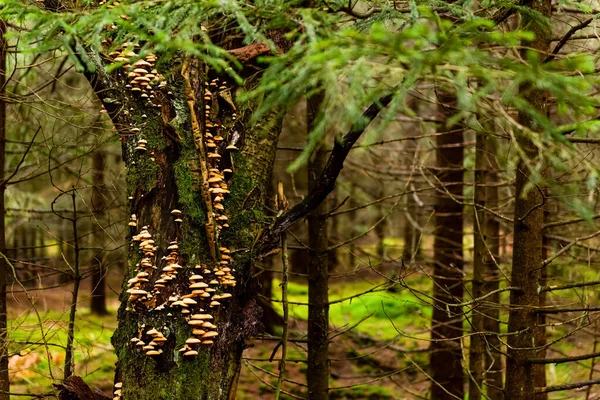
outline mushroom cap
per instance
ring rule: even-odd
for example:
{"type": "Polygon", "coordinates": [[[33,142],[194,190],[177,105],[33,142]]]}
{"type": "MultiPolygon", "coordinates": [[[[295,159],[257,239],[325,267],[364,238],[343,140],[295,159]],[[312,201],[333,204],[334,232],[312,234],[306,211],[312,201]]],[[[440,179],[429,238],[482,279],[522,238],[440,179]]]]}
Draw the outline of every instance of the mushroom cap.
{"type": "Polygon", "coordinates": [[[200,326],[205,322],[201,320],[190,320],[189,322],[188,320],[188,325],[193,326],[200,326]]]}
{"type": "Polygon", "coordinates": [[[181,211],[177,209],[173,209],[171,212],[172,215],[174,215],[178,216],[182,214],[182,211],[181,211]]]}
{"type": "Polygon", "coordinates": [[[206,283],[202,282],[197,282],[192,284],[188,287],[191,289],[199,289],[206,288],[209,286],[206,283]]]}
{"type": "Polygon", "coordinates": [[[201,340],[197,338],[191,337],[186,340],[186,344],[197,344],[201,343],[201,340]]]}
{"type": "Polygon", "coordinates": [[[218,336],[218,332],[214,331],[210,331],[206,333],[202,336],[202,339],[204,339],[218,336]]]}
{"type": "Polygon", "coordinates": [[[150,67],[153,65],[148,62],[142,59],[140,59],[133,63],[133,66],[137,67],[141,67],[145,66],[150,67]]]}
{"type": "Polygon", "coordinates": [[[221,300],[222,299],[231,298],[232,296],[232,294],[230,293],[224,293],[220,295],[221,300]]]}
{"type": "Polygon", "coordinates": [[[218,306],[221,304],[217,301],[213,301],[210,303],[210,307],[213,307],[218,306]]]}
{"type": "Polygon", "coordinates": [[[147,356],[151,356],[160,355],[161,353],[160,351],[154,350],[150,350],[145,353],[147,356]]]}
{"type": "Polygon", "coordinates": [[[152,335],[152,336],[160,334],[160,332],[153,328],[146,332],[147,335],[152,335]]]}
{"type": "Polygon", "coordinates": [[[202,276],[197,274],[193,274],[193,275],[189,277],[189,280],[202,280],[203,278],[202,276]]]}
{"type": "Polygon", "coordinates": [[[207,321],[205,322],[201,325],[204,328],[214,329],[218,327],[217,326],[207,321]]]}
{"type": "Polygon", "coordinates": [[[190,317],[194,320],[208,320],[213,319],[212,315],[208,314],[195,314],[190,317]]]}
{"type": "Polygon", "coordinates": [[[206,333],[206,331],[202,329],[193,329],[192,332],[193,336],[194,335],[200,336],[206,333]]]}
{"type": "Polygon", "coordinates": [[[122,382],[118,382],[113,386],[116,388],[122,388],[122,382]]]}
{"type": "Polygon", "coordinates": [[[143,345],[142,350],[146,351],[149,350],[153,350],[154,348],[154,346],[150,345],[145,345],[147,346],[144,346],[143,345]]]}
{"type": "Polygon", "coordinates": [[[131,339],[130,342],[135,343],[140,341],[140,339],[134,337],[134,338],[131,339]]]}
{"type": "Polygon", "coordinates": [[[194,300],[190,298],[186,298],[181,301],[185,304],[192,305],[194,305],[198,303],[194,300]]]}
{"type": "Polygon", "coordinates": [[[209,345],[215,343],[211,340],[206,340],[202,341],[202,344],[209,345]]]}
{"type": "Polygon", "coordinates": [[[139,340],[136,344],[136,346],[145,346],[145,343],[141,340],[139,340]]]}
{"type": "Polygon", "coordinates": [[[147,295],[148,293],[147,291],[139,289],[135,289],[131,291],[132,296],[133,295],[147,295]]]}
{"type": "Polygon", "coordinates": [[[198,355],[198,352],[194,350],[189,350],[184,353],[184,356],[193,356],[198,355]]]}

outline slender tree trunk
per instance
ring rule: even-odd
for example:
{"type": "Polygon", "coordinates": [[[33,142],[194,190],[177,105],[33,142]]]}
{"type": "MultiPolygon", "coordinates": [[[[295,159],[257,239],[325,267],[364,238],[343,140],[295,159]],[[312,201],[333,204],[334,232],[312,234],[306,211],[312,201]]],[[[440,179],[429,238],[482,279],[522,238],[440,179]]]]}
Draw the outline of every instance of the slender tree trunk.
{"type": "MultiPolygon", "coordinates": [[[[350,270],[354,268],[356,264],[357,257],[356,256],[356,245],[355,241],[351,241],[348,246],[348,266],[350,270]]],[[[358,201],[356,200],[357,192],[356,185],[352,182],[350,183],[351,187],[350,192],[349,207],[353,208],[358,206],[358,201]]],[[[350,238],[354,236],[354,229],[355,223],[351,223],[347,230],[346,235],[350,238]]],[[[356,210],[349,213],[349,221],[356,222],[357,214],[358,214],[356,210]]]]}
{"type": "MultiPolygon", "coordinates": [[[[104,219],[106,204],[106,187],[104,182],[105,160],[105,154],[100,149],[93,153],[93,177],[92,208],[96,223],[92,225],[92,229],[96,230],[97,234],[93,235],[94,242],[91,247],[98,247],[102,249],[105,245],[104,224],[104,219]]],[[[94,271],[91,278],[91,299],[90,308],[92,313],[99,315],[103,315],[108,314],[106,303],[106,284],[105,280],[107,271],[104,266],[103,250],[99,250],[94,257],[92,262],[94,271]]]]}
{"type": "Polygon", "coordinates": [[[5,155],[6,133],[6,109],[5,94],[6,78],[7,56],[7,43],[5,39],[5,35],[7,27],[4,21],[0,19],[0,252],[3,256],[0,256],[0,400],[9,400],[10,396],[9,394],[10,388],[8,372],[8,343],[7,320],[7,295],[6,291],[8,274],[8,270],[5,259],[6,251],[6,241],[5,236],[6,232],[5,221],[5,194],[6,186],[4,182],[5,176],[5,155]]]}
{"type": "MultiPolygon", "coordinates": [[[[463,185],[458,183],[463,182],[463,131],[455,127],[447,127],[450,132],[436,137],[436,149],[438,171],[437,175],[440,183],[454,183],[437,192],[435,208],[436,216],[436,227],[434,245],[434,285],[433,292],[434,300],[430,354],[430,362],[432,379],[431,394],[432,400],[440,400],[464,398],[464,375],[461,362],[462,358],[461,337],[463,333],[462,324],[462,308],[447,306],[447,304],[460,303],[463,297],[463,207],[455,199],[462,199],[463,185]],[[446,190],[452,195],[447,195],[446,190]]],[[[439,92],[440,115],[446,120],[453,115],[451,108],[456,105],[453,96],[439,92]]]]}
{"type": "MultiPolygon", "coordinates": [[[[546,314],[540,313],[537,316],[537,320],[538,328],[536,332],[536,340],[537,346],[545,346],[547,342],[545,326],[546,322],[546,314]]],[[[534,375],[535,387],[547,387],[546,372],[546,364],[536,364],[534,367],[534,375]]],[[[548,231],[542,230],[542,260],[549,258],[549,246],[550,244],[548,238],[545,233],[548,231]]],[[[548,272],[547,267],[543,267],[540,271],[540,283],[541,287],[547,286],[547,282],[548,272]]],[[[539,307],[546,307],[547,292],[541,292],[539,295],[539,307]]],[[[536,400],[548,400],[548,393],[536,394],[536,400]]],[[[536,355],[537,358],[546,357],[547,350],[545,348],[538,351],[536,355]]],[[[549,215],[547,208],[544,208],[543,219],[543,225],[548,221],[549,215]]],[[[548,194],[548,190],[544,190],[544,196],[548,194]]]]}
{"type": "MultiPolygon", "coordinates": [[[[417,230],[412,222],[419,222],[417,204],[413,193],[405,195],[404,206],[405,204],[404,219],[404,233],[403,231],[404,241],[403,260],[404,264],[408,266],[418,255],[418,237],[417,230]]],[[[409,140],[404,143],[404,148],[406,151],[406,159],[410,160],[416,157],[414,153],[417,146],[415,140],[409,140]]],[[[404,125],[411,131],[413,130],[418,131],[420,128],[419,124],[415,123],[408,123],[404,125]]],[[[413,181],[408,183],[407,189],[415,189],[414,177],[410,177],[413,181]]],[[[417,103],[412,101],[411,106],[415,109],[417,107],[417,103]]]]}
{"type": "MultiPolygon", "coordinates": [[[[338,242],[340,238],[339,231],[339,225],[340,218],[335,218],[335,217],[328,221],[329,230],[328,239],[330,245],[334,245],[338,242]]],[[[335,271],[335,270],[339,263],[339,258],[338,249],[335,249],[328,252],[328,267],[330,271],[335,271]]],[[[329,205],[328,209],[332,209],[337,206],[338,202],[338,193],[339,192],[335,191],[330,194],[329,205]]]]}
{"type": "Polygon", "coordinates": [[[78,219],[76,204],[76,191],[73,186],[71,195],[73,215],[70,220],[72,225],[74,259],[72,265],[70,263],[73,283],[71,303],[69,315],[69,321],[67,331],[67,343],[65,349],[64,379],[71,377],[74,373],[75,369],[74,350],[74,344],[75,324],[78,301],[78,295],[81,281],[80,260],[80,250],[78,230],[78,219]]]}
{"type": "Polygon", "coordinates": [[[409,265],[410,263],[416,255],[416,230],[413,225],[409,219],[409,217],[414,219],[416,206],[412,195],[407,195],[404,202],[405,206],[404,230],[403,234],[404,238],[404,248],[402,256],[405,265],[409,265]]]}
{"type": "MultiPolygon", "coordinates": [[[[494,294],[482,301],[472,310],[472,331],[469,361],[469,367],[472,377],[469,387],[469,400],[480,400],[485,387],[486,396],[491,400],[503,400],[502,383],[502,362],[499,351],[499,294],[494,294]]],[[[499,289],[499,270],[495,262],[499,262],[499,224],[493,216],[480,208],[474,208],[474,257],[472,294],[474,298],[479,298],[499,289]]],[[[475,172],[474,187],[474,198],[475,204],[492,209],[496,208],[498,201],[497,176],[498,167],[495,156],[495,148],[488,133],[478,132],[476,138],[475,172]]]]}
{"type": "MultiPolygon", "coordinates": [[[[535,309],[541,305],[538,289],[542,283],[543,241],[542,231],[544,222],[543,194],[536,186],[525,192],[530,174],[525,163],[522,159],[518,164],[516,173],[513,257],[512,263],[511,284],[521,289],[511,292],[508,328],[508,341],[505,394],[506,398],[512,400],[534,399],[536,380],[535,367],[527,362],[529,358],[541,356],[536,349],[541,345],[539,339],[541,334],[535,309]]],[[[524,14],[521,17],[524,28],[534,32],[535,38],[532,43],[527,43],[527,48],[539,51],[542,58],[549,51],[550,33],[548,28],[524,14]]],[[[547,114],[547,94],[528,87],[521,87],[521,93],[540,114],[547,114]]],[[[551,13],[551,0],[540,0],[527,4],[531,9],[549,17],[551,13]]],[[[534,164],[537,160],[537,152],[534,145],[523,140],[520,145],[534,164]]],[[[534,130],[539,129],[531,117],[524,113],[519,113],[519,123],[534,130]]]]}
{"type": "MultiPolygon", "coordinates": [[[[384,218],[386,211],[383,205],[379,203],[378,208],[378,216],[377,220],[383,219],[376,225],[374,230],[377,237],[376,255],[383,264],[386,256],[385,243],[386,224],[388,218],[384,218]]],[[[379,190],[377,190],[377,198],[382,198],[385,196],[384,185],[381,183],[379,183],[379,190]]]]}
{"type": "MultiPolygon", "coordinates": [[[[326,208],[326,201],[308,215],[308,227],[310,255],[308,274],[308,299],[309,305],[308,328],[308,357],[307,370],[308,398],[312,400],[328,400],[329,373],[328,356],[329,311],[328,298],[328,254],[327,250],[328,242],[326,208]]],[[[326,151],[319,145],[308,164],[308,178],[309,190],[314,187],[327,159],[326,151]]],[[[311,130],[322,100],[321,96],[315,95],[307,101],[307,123],[308,131],[311,130]]]]}

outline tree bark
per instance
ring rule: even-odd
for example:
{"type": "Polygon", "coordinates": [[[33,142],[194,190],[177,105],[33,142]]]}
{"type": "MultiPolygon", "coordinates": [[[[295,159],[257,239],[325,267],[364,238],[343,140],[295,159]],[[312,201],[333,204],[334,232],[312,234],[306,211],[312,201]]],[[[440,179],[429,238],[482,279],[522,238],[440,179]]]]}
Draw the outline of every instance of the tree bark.
{"type": "Polygon", "coordinates": [[[94,271],[91,277],[91,292],[90,309],[93,314],[100,315],[104,315],[108,314],[106,303],[106,284],[105,279],[107,271],[104,267],[103,250],[105,243],[104,227],[103,226],[106,206],[104,176],[105,167],[104,154],[100,149],[93,153],[93,171],[92,210],[96,224],[91,228],[96,230],[97,234],[93,235],[94,242],[91,247],[100,247],[101,249],[97,252],[92,261],[94,271]]]}
{"type": "MultiPolygon", "coordinates": [[[[447,400],[464,397],[464,375],[461,363],[462,357],[461,344],[463,315],[461,307],[451,307],[446,304],[460,303],[463,297],[463,212],[462,205],[454,199],[462,199],[464,185],[455,183],[463,181],[463,131],[455,126],[450,126],[447,133],[436,136],[436,143],[437,177],[441,183],[454,183],[446,188],[442,188],[436,195],[435,211],[436,215],[436,227],[434,243],[434,274],[432,328],[430,352],[430,362],[432,379],[431,400],[447,400]]],[[[442,92],[438,93],[440,103],[439,108],[443,120],[447,120],[452,116],[456,101],[452,95],[442,92]]]]}
{"type": "MultiPolygon", "coordinates": [[[[307,373],[308,397],[312,400],[328,400],[329,371],[328,350],[329,319],[328,288],[328,238],[326,210],[326,201],[322,203],[308,215],[308,243],[310,250],[310,255],[308,271],[308,301],[309,305],[308,328],[308,350],[307,373]]],[[[315,151],[308,165],[308,181],[309,191],[314,189],[324,167],[326,163],[327,157],[325,150],[321,144],[315,151]]],[[[322,96],[316,95],[307,100],[307,125],[309,133],[312,128],[322,100],[322,96]]]]}
{"type": "MultiPolygon", "coordinates": [[[[5,156],[6,134],[6,107],[5,94],[6,78],[7,56],[7,43],[5,39],[5,35],[7,27],[4,21],[0,19],[0,253],[5,256],[6,254],[6,240],[5,236],[6,232],[5,221],[5,198],[6,182],[4,182],[5,176],[5,156]]],[[[4,257],[0,256],[0,400],[9,400],[10,386],[8,372],[8,343],[7,320],[7,294],[6,289],[7,285],[8,271],[7,265],[4,257]]]]}
{"type": "MultiPolygon", "coordinates": [[[[541,189],[534,187],[527,191],[525,189],[529,182],[530,174],[524,161],[520,160],[517,166],[516,177],[516,186],[514,236],[511,284],[521,289],[511,292],[508,328],[508,340],[505,397],[512,400],[535,399],[536,367],[527,363],[527,360],[538,356],[539,339],[541,334],[535,310],[540,306],[540,297],[538,289],[542,283],[543,249],[544,199],[541,189]]],[[[548,54],[551,34],[548,29],[525,14],[521,16],[524,28],[535,33],[535,39],[527,45],[528,49],[533,49],[539,52],[541,57],[548,54]]],[[[547,114],[547,93],[524,86],[520,88],[521,94],[541,115],[547,114]]],[[[551,16],[551,0],[541,0],[528,3],[529,7],[547,17],[551,16]]],[[[519,143],[533,164],[537,161],[537,152],[533,143],[523,140],[519,143]]],[[[535,131],[539,128],[530,116],[522,112],[519,115],[519,123],[535,131]]]]}
{"type": "MultiPolygon", "coordinates": [[[[499,351],[499,294],[489,296],[472,309],[472,331],[469,360],[469,369],[472,376],[469,387],[469,399],[476,400],[481,400],[483,391],[490,400],[503,400],[502,381],[502,361],[499,351]]],[[[499,259],[499,224],[493,215],[486,212],[481,208],[474,208],[474,250],[472,298],[479,298],[499,289],[500,272],[497,266],[499,259]]],[[[493,209],[498,206],[498,187],[493,185],[497,182],[497,174],[498,168],[495,149],[488,132],[477,132],[476,144],[474,190],[474,201],[476,205],[493,209]]]]}
{"type": "MultiPolygon", "coordinates": [[[[157,290],[151,300],[133,303],[124,289],[120,297],[121,305],[118,312],[118,327],[112,339],[118,360],[116,381],[122,382],[122,399],[191,399],[229,399],[234,397],[241,363],[241,356],[247,340],[261,331],[260,310],[248,289],[255,237],[260,228],[265,225],[264,201],[276,150],[280,120],[267,124],[244,125],[252,110],[246,108],[234,110],[227,95],[236,93],[234,87],[222,92],[218,89],[205,101],[205,86],[211,82],[206,72],[192,60],[189,64],[189,82],[182,77],[182,65],[176,60],[171,61],[168,88],[156,92],[156,100],[162,107],[153,107],[145,100],[124,90],[127,79],[126,72],[120,70],[110,76],[105,73],[105,66],[99,54],[90,53],[89,57],[96,65],[95,71],[86,73],[97,95],[101,99],[122,139],[124,159],[127,167],[127,184],[132,214],[136,214],[137,226],[132,226],[132,234],[137,234],[144,225],[155,241],[154,262],[158,269],[150,272],[145,288],[151,289],[165,264],[161,259],[173,251],[166,248],[176,239],[178,248],[178,264],[183,267],[165,289],[157,290]],[[218,333],[213,344],[200,345],[197,356],[184,356],[178,351],[192,335],[192,329],[179,307],[161,306],[173,295],[184,296],[190,293],[188,277],[192,274],[213,275],[216,255],[222,257],[220,246],[231,251],[231,270],[237,285],[229,291],[233,298],[220,300],[221,306],[209,307],[209,303],[199,299],[191,308],[192,313],[210,313],[218,333]],[[223,227],[219,238],[215,233],[215,224],[209,225],[211,200],[205,197],[208,187],[205,171],[207,157],[202,144],[207,135],[208,118],[212,124],[220,125],[211,131],[226,138],[231,145],[234,137],[240,151],[220,149],[222,170],[230,192],[223,202],[229,228],[223,227]],[[147,355],[132,343],[130,339],[139,337],[148,343],[147,331],[153,328],[159,330],[167,340],[160,348],[162,353],[155,356],[147,355]],[[147,141],[147,151],[136,150],[142,138],[147,141]],[[177,222],[172,212],[180,209],[182,222],[177,222]],[[205,117],[206,106],[210,106],[210,117],[205,117]],[[225,173],[223,167],[231,167],[233,173],[225,173]]],[[[140,242],[132,242],[124,282],[138,275],[141,256],[137,250],[140,242]]]]}

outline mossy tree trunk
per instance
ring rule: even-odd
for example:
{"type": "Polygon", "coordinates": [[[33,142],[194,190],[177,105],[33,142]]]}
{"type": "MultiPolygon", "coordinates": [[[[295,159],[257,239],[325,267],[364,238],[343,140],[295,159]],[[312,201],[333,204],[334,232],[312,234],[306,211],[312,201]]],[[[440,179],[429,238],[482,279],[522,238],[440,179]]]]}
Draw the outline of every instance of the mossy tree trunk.
{"type": "MultiPolygon", "coordinates": [[[[265,223],[264,200],[277,145],[279,123],[251,126],[243,126],[250,113],[249,109],[233,109],[230,99],[235,97],[235,87],[227,86],[227,91],[211,100],[211,121],[223,125],[219,133],[228,142],[237,137],[239,152],[221,149],[221,154],[233,171],[225,176],[230,194],[222,201],[230,228],[223,228],[219,238],[211,235],[206,225],[209,220],[208,207],[202,186],[207,187],[202,164],[206,162],[198,148],[198,135],[206,135],[205,85],[215,77],[191,60],[189,64],[189,82],[182,77],[183,64],[173,60],[169,65],[170,71],[160,71],[170,77],[164,90],[156,93],[155,101],[160,107],[151,107],[148,102],[124,89],[126,83],[126,73],[119,71],[110,76],[105,73],[104,62],[98,54],[90,54],[96,66],[95,72],[86,74],[122,138],[131,214],[136,214],[137,227],[131,227],[132,236],[145,225],[154,242],[157,271],[149,273],[149,284],[156,281],[164,264],[159,260],[170,253],[167,248],[171,242],[177,241],[181,269],[173,280],[155,294],[154,301],[145,302],[143,307],[132,305],[124,282],[118,318],[119,324],[112,340],[118,359],[116,382],[122,382],[122,400],[137,399],[226,399],[234,397],[242,352],[248,339],[260,331],[260,309],[248,291],[253,245],[258,231],[265,223]],[[191,307],[192,314],[203,311],[212,315],[218,332],[213,344],[206,344],[198,348],[199,355],[186,357],[179,351],[191,335],[192,328],[180,309],[167,306],[161,310],[159,306],[168,296],[190,294],[188,277],[193,273],[202,274],[205,266],[210,269],[215,265],[214,246],[228,248],[231,252],[231,265],[237,284],[230,292],[234,297],[221,301],[221,306],[209,308],[207,301],[191,307]],[[159,330],[167,340],[162,346],[160,355],[148,356],[131,342],[132,338],[146,338],[146,332],[153,328],[159,330]],[[146,151],[135,150],[141,138],[147,141],[146,151]],[[177,223],[171,211],[180,209],[182,222],[177,223]],[[197,265],[204,266],[199,270],[193,268],[197,265]]],[[[131,242],[125,281],[136,276],[140,259],[137,242],[131,242]]]]}
{"type": "MultiPolygon", "coordinates": [[[[538,374],[546,372],[541,368],[526,361],[531,358],[544,356],[539,350],[543,342],[539,340],[543,333],[535,310],[542,304],[539,289],[543,283],[543,255],[544,195],[540,187],[527,188],[530,184],[531,175],[525,160],[519,160],[516,172],[513,257],[512,261],[511,284],[520,289],[511,291],[508,331],[505,399],[520,400],[539,398],[535,394],[535,385],[544,383],[538,374]]],[[[551,35],[550,28],[525,14],[520,17],[523,27],[535,34],[535,39],[525,47],[538,51],[541,58],[549,52],[551,35]]],[[[520,88],[521,95],[542,115],[547,115],[547,93],[525,86],[520,88]]],[[[528,4],[531,9],[547,17],[551,15],[551,0],[539,0],[528,4]]],[[[536,148],[533,143],[523,140],[520,144],[532,164],[539,160],[536,148]]],[[[520,111],[519,123],[534,131],[540,129],[530,115],[520,111]]]]}

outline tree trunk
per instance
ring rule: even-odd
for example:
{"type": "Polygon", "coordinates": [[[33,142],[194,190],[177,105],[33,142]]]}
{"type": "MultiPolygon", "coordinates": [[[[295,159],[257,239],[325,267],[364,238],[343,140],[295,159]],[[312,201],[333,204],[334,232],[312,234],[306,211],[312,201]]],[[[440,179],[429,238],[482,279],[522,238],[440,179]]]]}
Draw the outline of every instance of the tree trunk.
{"type": "MultiPolygon", "coordinates": [[[[436,218],[436,227],[434,245],[434,275],[432,328],[430,352],[430,362],[432,378],[431,395],[432,400],[464,398],[464,375],[461,363],[462,358],[461,343],[463,317],[461,308],[449,306],[446,304],[460,303],[463,297],[463,207],[455,199],[462,199],[463,185],[458,183],[463,182],[463,131],[455,126],[449,126],[449,132],[436,137],[437,175],[441,183],[453,183],[437,192],[435,208],[436,218]],[[446,190],[453,196],[447,195],[446,190]]],[[[439,110],[444,121],[453,115],[452,108],[456,105],[453,96],[439,92],[439,110]]]]}
{"type": "Polygon", "coordinates": [[[105,156],[101,150],[98,150],[93,153],[93,170],[92,211],[94,215],[93,219],[97,223],[91,227],[97,232],[93,237],[94,242],[91,247],[97,247],[101,249],[95,255],[92,261],[93,267],[93,273],[91,277],[91,298],[90,309],[93,314],[102,315],[108,314],[106,303],[106,286],[105,277],[107,272],[104,267],[103,248],[105,244],[104,226],[104,218],[106,203],[106,188],[104,182],[104,176],[105,164],[104,160],[105,156]]]}
{"type": "Polygon", "coordinates": [[[137,219],[131,219],[132,238],[125,282],[146,271],[149,282],[138,281],[141,290],[153,295],[127,293],[128,285],[124,285],[118,317],[119,324],[112,340],[118,359],[117,381],[122,383],[122,400],[141,399],[230,399],[235,397],[242,352],[248,339],[260,332],[260,309],[248,290],[252,260],[252,248],[258,231],[265,223],[264,201],[276,150],[280,121],[245,127],[243,123],[250,115],[251,109],[233,109],[231,99],[236,89],[221,81],[211,81],[194,60],[182,65],[172,59],[167,87],[152,94],[161,107],[153,107],[148,101],[124,90],[128,74],[121,69],[113,76],[107,76],[98,54],[89,54],[97,67],[88,77],[122,137],[131,212],[137,219]],[[188,316],[201,313],[211,315],[210,323],[216,325],[217,337],[210,338],[197,329],[194,337],[188,316]],[[208,295],[231,293],[231,298],[198,297],[202,289],[190,294],[191,274],[203,276],[198,282],[205,282],[218,291],[208,295]],[[147,333],[155,328],[166,341],[147,354],[130,340],[141,339],[147,345],[155,336],[147,333]],[[138,250],[142,228],[144,237],[150,236],[154,243],[146,242],[143,257],[138,250]],[[190,350],[180,351],[192,337],[201,338],[204,344],[190,344],[190,350]],[[208,185],[209,176],[224,176],[223,181],[208,185]],[[172,278],[158,286],[156,281],[168,276],[172,278]],[[220,158],[216,154],[208,145],[216,144],[220,158]],[[143,269],[137,265],[141,262],[151,266],[143,269]],[[218,210],[217,204],[224,205],[224,214],[218,210]],[[181,305],[189,299],[198,304],[181,305]],[[177,297],[178,305],[168,299],[177,297]],[[234,139],[239,152],[232,147],[234,139]]]}
{"type": "MultiPolygon", "coordinates": [[[[381,220],[375,227],[374,231],[377,238],[376,253],[380,263],[384,262],[386,258],[385,240],[386,236],[386,232],[387,218],[385,217],[386,211],[383,204],[380,204],[377,206],[378,210],[378,216],[377,221],[381,220]]],[[[377,191],[376,199],[382,199],[385,195],[384,184],[379,182],[379,188],[377,191]]]]}
{"type": "MultiPolygon", "coordinates": [[[[544,221],[543,194],[536,186],[525,192],[530,176],[526,162],[520,159],[516,173],[513,257],[512,263],[511,284],[521,290],[511,291],[508,330],[508,340],[505,397],[512,400],[534,399],[535,395],[535,366],[527,363],[528,358],[541,356],[536,348],[542,344],[538,340],[541,334],[535,309],[541,305],[538,289],[542,283],[543,241],[542,229],[544,221]]],[[[549,51],[550,33],[546,26],[530,18],[526,13],[521,16],[523,26],[536,34],[533,42],[527,44],[527,48],[537,50],[542,58],[549,51]]],[[[547,94],[527,87],[521,87],[521,92],[525,99],[541,114],[547,114],[547,94]]],[[[551,0],[541,0],[529,3],[529,7],[547,17],[551,16],[551,0]]],[[[530,142],[523,140],[520,144],[532,163],[537,162],[537,152],[534,145],[530,142]]],[[[519,113],[519,123],[534,130],[540,129],[528,114],[519,113]]]]}
{"type": "MultiPolygon", "coordinates": [[[[537,316],[537,320],[538,328],[536,332],[536,343],[538,347],[545,346],[547,342],[546,337],[546,331],[545,327],[546,321],[546,314],[540,313],[537,316]]],[[[547,387],[546,372],[546,364],[536,364],[534,367],[534,379],[535,387],[547,387]]],[[[549,241],[546,235],[547,231],[543,229],[542,234],[542,260],[546,260],[549,256],[549,241]]],[[[548,269],[545,265],[540,271],[540,284],[542,288],[547,286],[548,269]]],[[[539,307],[546,307],[547,293],[544,291],[539,294],[539,307]]],[[[536,355],[537,358],[546,358],[546,347],[538,351],[536,355]]],[[[543,214],[543,225],[545,225],[549,218],[549,212],[547,208],[545,208],[543,214]]],[[[548,393],[536,394],[536,400],[548,400],[548,393]]],[[[544,189],[544,196],[548,196],[548,191],[544,189]]],[[[556,212],[559,216],[560,212],[556,212]]]]}
{"type": "MultiPolygon", "coordinates": [[[[329,369],[328,360],[329,307],[328,300],[328,254],[327,250],[328,242],[326,208],[326,202],[323,203],[308,215],[308,245],[310,249],[310,256],[308,270],[308,301],[309,305],[308,326],[308,355],[307,370],[308,398],[312,400],[328,400],[329,369]]],[[[309,191],[314,187],[326,162],[327,158],[325,150],[321,144],[315,151],[308,165],[308,181],[309,191]]],[[[309,133],[312,128],[322,100],[321,96],[315,95],[307,101],[307,125],[309,133]]]]}
{"type": "MultiPolygon", "coordinates": [[[[502,362],[499,350],[500,343],[498,335],[500,331],[499,320],[499,293],[488,297],[472,309],[472,331],[469,360],[469,367],[472,377],[469,387],[469,400],[480,400],[485,386],[485,393],[490,400],[503,400],[502,383],[502,362]]],[[[479,298],[499,289],[500,272],[496,264],[499,260],[499,223],[493,216],[481,208],[474,208],[474,250],[472,298],[479,298]]],[[[498,167],[495,155],[495,147],[488,132],[478,132],[476,138],[475,174],[474,183],[474,201],[476,205],[493,209],[497,208],[498,202],[497,175],[498,167]]]]}
{"type": "MultiPolygon", "coordinates": [[[[5,96],[7,56],[7,43],[5,39],[5,35],[7,27],[4,21],[0,19],[0,254],[6,255],[5,224],[5,195],[6,185],[4,181],[5,177],[5,155],[6,133],[6,107],[5,96]]],[[[6,292],[8,273],[8,269],[4,257],[0,255],[0,400],[9,400],[10,396],[9,394],[10,388],[8,372],[8,343],[7,320],[7,292],[6,292]]]]}
{"type": "MultiPolygon", "coordinates": [[[[329,245],[333,246],[340,241],[339,228],[339,218],[333,217],[329,222],[328,220],[329,232],[328,237],[329,245]]],[[[328,268],[330,272],[334,272],[339,264],[339,256],[337,248],[328,252],[328,268]]],[[[334,191],[330,196],[328,203],[329,203],[328,209],[333,210],[338,204],[339,199],[338,192],[334,191]]]]}

